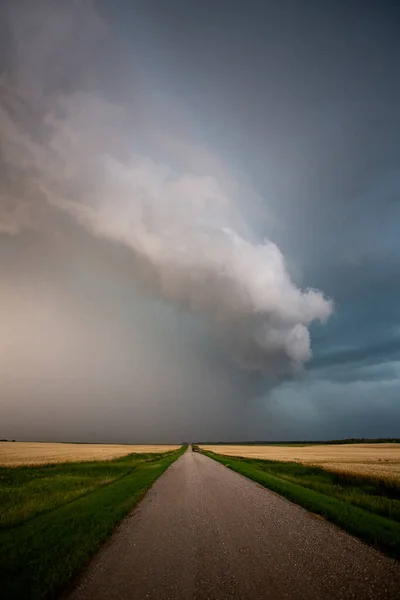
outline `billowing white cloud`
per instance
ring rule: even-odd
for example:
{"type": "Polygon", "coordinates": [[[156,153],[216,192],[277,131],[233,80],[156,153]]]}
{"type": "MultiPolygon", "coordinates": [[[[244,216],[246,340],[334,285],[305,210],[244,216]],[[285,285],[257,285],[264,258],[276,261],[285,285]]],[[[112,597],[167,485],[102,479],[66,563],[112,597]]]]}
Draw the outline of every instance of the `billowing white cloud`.
{"type": "Polygon", "coordinates": [[[50,231],[66,225],[64,215],[78,223],[91,234],[129,247],[135,267],[132,271],[136,284],[151,289],[155,296],[206,318],[215,334],[242,365],[277,377],[299,371],[311,355],[309,325],[315,320],[324,321],[332,311],[332,304],[320,291],[299,289],[291,280],[281,250],[270,240],[257,240],[246,214],[254,193],[203,145],[197,143],[188,119],[176,102],[164,96],[147,94],[143,84],[129,94],[122,68],[120,85],[114,76],[112,90],[89,92],[87,82],[92,80],[95,53],[109,28],[90,4],[56,8],[44,2],[34,12],[18,2],[9,20],[14,58],[8,74],[0,78],[0,141],[1,147],[0,232],[12,235],[25,228],[50,231]]]}
{"type": "MultiPolygon", "coordinates": [[[[265,371],[275,377],[299,370],[311,355],[308,327],[313,320],[325,320],[332,312],[332,304],[317,290],[301,290],[291,281],[282,254],[277,246],[268,240],[258,243],[245,238],[235,229],[231,215],[245,210],[245,198],[233,199],[225,185],[221,185],[215,177],[174,170],[169,166],[144,155],[128,152],[129,136],[135,136],[135,129],[126,131],[127,116],[123,109],[91,94],[76,93],[69,96],[60,96],[42,119],[40,141],[3,107],[0,120],[3,152],[9,167],[17,171],[19,180],[25,182],[20,196],[6,199],[13,209],[3,216],[2,229],[15,232],[19,216],[27,214],[20,207],[28,204],[31,192],[38,195],[31,211],[48,206],[66,212],[93,234],[129,246],[140,267],[135,272],[139,283],[151,282],[155,292],[167,301],[179,303],[190,311],[207,315],[219,335],[226,339],[230,352],[245,366],[265,371]]],[[[24,215],[18,225],[27,226],[27,220],[24,215]]]]}

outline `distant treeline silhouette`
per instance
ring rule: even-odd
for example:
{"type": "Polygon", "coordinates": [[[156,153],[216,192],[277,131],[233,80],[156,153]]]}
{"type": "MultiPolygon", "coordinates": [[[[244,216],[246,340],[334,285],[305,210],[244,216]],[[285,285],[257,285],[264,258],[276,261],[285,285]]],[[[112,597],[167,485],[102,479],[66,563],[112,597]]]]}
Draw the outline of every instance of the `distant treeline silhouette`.
{"type": "Polygon", "coordinates": [[[251,441],[208,441],[196,442],[197,444],[210,445],[266,445],[305,444],[310,445],[325,444],[346,444],[369,443],[400,443],[400,438],[345,438],[347,439],[333,440],[294,440],[272,441],[263,440],[251,441]]]}

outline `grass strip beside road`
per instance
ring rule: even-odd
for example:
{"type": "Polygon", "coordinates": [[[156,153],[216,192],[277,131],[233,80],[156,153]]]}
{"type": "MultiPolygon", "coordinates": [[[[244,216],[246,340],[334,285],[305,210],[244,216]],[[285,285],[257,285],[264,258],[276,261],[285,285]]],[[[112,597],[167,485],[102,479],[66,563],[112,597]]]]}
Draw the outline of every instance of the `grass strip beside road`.
{"type": "MultiPolygon", "coordinates": [[[[65,503],[60,506],[59,485],[57,481],[54,508],[44,501],[40,504],[40,494],[37,494],[35,505],[22,523],[11,518],[8,526],[4,521],[0,536],[0,569],[1,595],[8,600],[43,600],[55,597],[78,573],[100,546],[110,535],[116,526],[143,496],[146,491],[163,472],[185,451],[184,447],[179,450],[156,455],[132,455],[111,461],[84,464],[87,471],[101,472],[102,464],[108,472],[114,465],[116,478],[106,482],[100,477],[97,488],[91,490],[86,481],[84,495],[72,500],[66,489],[65,503]]],[[[48,484],[48,474],[52,472],[47,466],[35,469],[40,482],[40,474],[46,473],[46,488],[52,488],[48,484]]],[[[54,479],[62,477],[62,470],[72,467],[70,463],[58,466],[53,472],[54,479]]],[[[76,481],[71,481],[71,488],[76,487],[76,481]]],[[[66,481],[71,476],[67,472],[66,481]]]]}
{"type": "Polygon", "coordinates": [[[400,558],[400,498],[397,486],[379,480],[328,472],[321,468],[293,463],[225,456],[208,451],[201,450],[202,453],[271,490],[302,506],[312,512],[320,515],[378,549],[393,557],[400,558]]]}
{"type": "Polygon", "coordinates": [[[37,466],[0,467],[0,531],[22,523],[41,514],[45,513],[109,484],[129,474],[137,467],[139,463],[150,459],[151,455],[131,455],[126,457],[105,461],[99,461],[53,464],[37,466]]]}

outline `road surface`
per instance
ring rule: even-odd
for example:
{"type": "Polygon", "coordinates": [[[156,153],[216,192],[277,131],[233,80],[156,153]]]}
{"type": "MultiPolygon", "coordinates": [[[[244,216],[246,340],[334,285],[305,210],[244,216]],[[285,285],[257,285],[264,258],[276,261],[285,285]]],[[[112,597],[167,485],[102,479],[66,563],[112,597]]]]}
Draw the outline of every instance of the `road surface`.
{"type": "Polygon", "coordinates": [[[333,600],[400,599],[400,563],[385,557],[339,529],[205,456],[188,451],[161,476],[135,511],[122,524],[110,540],[93,560],[68,600],[228,600],[333,600]]]}

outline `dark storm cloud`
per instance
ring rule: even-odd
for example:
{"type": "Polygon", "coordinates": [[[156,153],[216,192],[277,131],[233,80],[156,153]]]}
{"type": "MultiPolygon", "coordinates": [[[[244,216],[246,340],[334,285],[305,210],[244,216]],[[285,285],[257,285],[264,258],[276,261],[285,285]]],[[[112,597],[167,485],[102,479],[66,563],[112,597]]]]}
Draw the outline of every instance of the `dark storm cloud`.
{"type": "Polygon", "coordinates": [[[381,246],[377,248],[374,258],[365,259],[358,264],[338,266],[330,269],[331,277],[330,288],[336,290],[337,304],[337,313],[324,332],[321,328],[314,336],[314,357],[311,368],[320,377],[338,381],[346,379],[353,381],[369,379],[384,380],[387,374],[386,364],[390,368],[400,360],[400,310],[398,302],[400,287],[398,276],[398,265],[400,258],[394,253],[392,247],[388,253],[384,247],[389,240],[383,238],[381,246]]]}
{"type": "Polygon", "coordinates": [[[374,343],[369,346],[365,345],[348,349],[343,348],[320,356],[313,361],[313,367],[318,368],[326,366],[347,365],[357,363],[364,365],[367,363],[371,363],[375,364],[385,362],[399,357],[400,353],[400,348],[398,336],[394,335],[392,339],[384,342],[378,342],[374,343]]]}
{"type": "Polygon", "coordinates": [[[0,253],[2,302],[11,316],[2,370],[9,385],[5,414],[10,431],[60,437],[102,439],[127,439],[132,422],[137,439],[189,437],[224,438],[273,438],[374,435],[393,435],[392,422],[398,411],[397,342],[400,329],[398,302],[400,180],[399,10],[397,3],[298,2],[149,2],[136,2],[8,3],[1,37],[3,150],[0,253]],[[310,358],[309,328],[312,334],[314,355],[309,376],[278,383],[277,376],[290,374],[310,358]],[[321,289],[335,301],[336,311],[326,326],[311,323],[332,310],[321,295],[299,293],[308,287],[321,289]],[[262,366],[267,375],[239,369],[231,354],[248,366],[262,366]],[[218,211],[203,208],[204,194],[220,203],[218,211]],[[180,210],[160,211],[159,197],[165,197],[180,210]],[[130,200],[128,184],[141,199],[139,214],[130,200]],[[39,341],[54,351],[41,357],[34,350],[39,341]],[[143,236],[131,235],[130,223],[141,224],[143,236]],[[26,399],[35,372],[37,393],[26,399]],[[169,172],[179,173],[178,186],[171,185],[169,172]],[[16,384],[15,365],[27,376],[16,384]],[[23,427],[14,407],[28,414],[23,427]],[[259,284],[262,271],[270,274],[264,287],[259,284]],[[52,415],[52,425],[42,423],[45,411],[52,415]],[[305,326],[294,335],[293,323],[305,326]],[[192,275],[200,266],[200,281],[192,275]],[[264,248],[265,237],[274,243],[264,248]]]}
{"type": "MultiPolygon", "coordinates": [[[[3,193],[7,204],[2,212],[3,233],[16,233],[45,222],[47,208],[63,211],[93,234],[125,245],[131,249],[134,259],[141,264],[145,282],[151,279],[160,297],[210,318],[216,331],[229,338],[227,346],[242,366],[265,371],[273,378],[300,370],[311,354],[308,327],[314,320],[325,320],[332,311],[332,304],[319,291],[308,289],[303,291],[292,284],[282,254],[277,246],[265,239],[256,244],[236,228],[232,215],[240,209],[232,191],[234,181],[222,182],[211,174],[199,175],[194,171],[179,171],[143,152],[129,150],[129,140],[137,134],[124,107],[126,100],[122,97],[117,105],[93,91],[65,91],[65,86],[58,86],[58,73],[44,70],[51,55],[69,79],[78,57],[84,61],[85,55],[70,42],[69,35],[81,28],[82,12],[68,11],[64,30],[64,13],[45,15],[44,22],[36,12],[29,15],[28,23],[34,22],[33,35],[23,12],[10,20],[17,59],[16,78],[5,76],[2,88],[3,101],[0,116],[4,170],[16,174],[10,185],[3,193]],[[30,93],[35,93],[43,113],[28,104],[30,93]],[[63,58],[70,43],[73,60],[63,58]],[[57,58],[63,48],[62,61],[57,58]],[[38,199],[33,198],[33,191],[37,191],[38,199]],[[38,46],[38,57],[33,51],[38,46]],[[31,62],[32,51],[36,59],[31,62]]],[[[158,137],[157,116],[151,112],[146,133],[158,137]]],[[[93,28],[89,13],[89,34],[97,34],[97,20],[93,28]]],[[[197,156],[195,145],[187,153],[197,156]]],[[[178,135],[172,127],[169,132],[171,137],[178,135]]]]}

